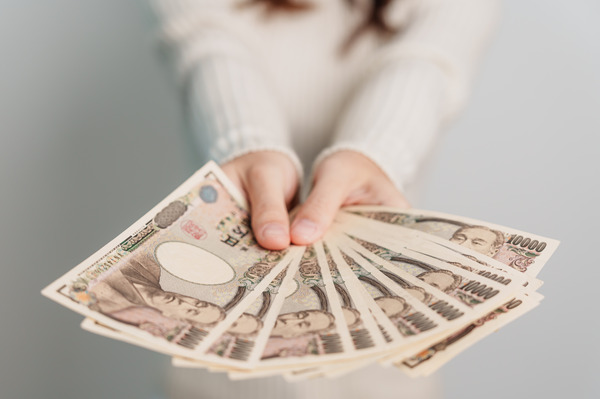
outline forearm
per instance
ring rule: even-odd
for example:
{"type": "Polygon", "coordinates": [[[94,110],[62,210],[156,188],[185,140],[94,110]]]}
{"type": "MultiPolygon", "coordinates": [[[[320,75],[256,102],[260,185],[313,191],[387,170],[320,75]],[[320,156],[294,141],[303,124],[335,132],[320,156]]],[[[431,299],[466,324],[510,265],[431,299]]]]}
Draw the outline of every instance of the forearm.
{"type": "Polygon", "coordinates": [[[436,138],[440,123],[440,116],[443,111],[444,92],[443,75],[439,68],[431,63],[420,60],[400,60],[384,67],[370,77],[356,94],[340,121],[334,139],[334,144],[320,155],[316,163],[335,152],[346,149],[357,151],[370,158],[388,175],[398,188],[403,189],[404,184],[412,177],[419,165],[422,158],[436,138]]]}
{"type": "Polygon", "coordinates": [[[206,156],[219,162],[225,162],[239,155],[259,150],[274,150],[284,152],[295,158],[291,150],[288,130],[281,111],[254,69],[242,61],[217,56],[204,59],[196,63],[190,71],[186,94],[188,115],[200,150],[204,151],[206,156]]]}
{"type": "Polygon", "coordinates": [[[280,151],[290,158],[300,174],[300,163],[291,148],[289,128],[278,100],[256,52],[233,30],[226,24],[220,23],[221,17],[226,16],[229,10],[209,7],[202,3],[161,0],[155,2],[163,21],[162,35],[176,67],[187,117],[199,153],[206,159],[212,159],[222,163],[247,153],[262,150],[280,151]]]}
{"type": "Polygon", "coordinates": [[[442,125],[459,111],[464,103],[472,74],[482,49],[495,25],[498,13],[496,0],[423,0],[418,3],[404,32],[381,48],[380,52],[370,60],[365,78],[340,119],[332,146],[319,156],[318,162],[330,153],[346,148],[358,151],[369,157],[382,168],[400,189],[410,182],[436,139],[442,125]]]}

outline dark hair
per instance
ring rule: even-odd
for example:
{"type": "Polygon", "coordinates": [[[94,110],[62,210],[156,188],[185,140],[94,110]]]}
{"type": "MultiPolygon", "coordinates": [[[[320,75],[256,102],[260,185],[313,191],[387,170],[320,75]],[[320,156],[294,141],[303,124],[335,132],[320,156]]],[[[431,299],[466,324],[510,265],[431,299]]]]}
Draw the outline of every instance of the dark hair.
{"type": "MultiPolygon", "coordinates": [[[[371,0],[364,19],[359,25],[352,30],[346,39],[342,44],[341,51],[346,52],[358,38],[366,32],[371,31],[382,37],[387,38],[400,31],[399,27],[390,26],[385,17],[385,14],[388,7],[394,0],[371,0]]],[[[242,7],[251,6],[263,6],[266,14],[269,15],[282,12],[303,12],[311,9],[315,6],[309,1],[303,0],[248,0],[241,4],[242,7]]],[[[358,7],[359,3],[355,0],[344,0],[349,7],[358,7]]]]}

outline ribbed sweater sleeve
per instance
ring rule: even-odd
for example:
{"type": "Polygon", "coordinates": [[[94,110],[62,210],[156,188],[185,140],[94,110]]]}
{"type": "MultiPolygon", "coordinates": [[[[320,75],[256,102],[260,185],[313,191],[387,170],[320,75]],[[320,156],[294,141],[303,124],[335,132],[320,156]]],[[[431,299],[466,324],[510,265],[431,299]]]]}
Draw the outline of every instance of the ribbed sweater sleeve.
{"type": "Polygon", "coordinates": [[[278,151],[288,156],[294,164],[301,177],[302,171],[299,159],[292,149],[289,129],[283,112],[256,56],[240,37],[223,25],[206,10],[206,4],[185,0],[155,0],[154,5],[165,22],[162,30],[163,38],[173,55],[186,105],[186,109],[198,151],[206,159],[212,159],[219,163],[224,163],[246,153],[264,150],[278,151]]]}
{"type": "Polygon", "coordinates": [[[315,161],[315,166],[324,158],[339,150],[349,149],[360,152],[372,159],[393,181],[401,189],[413,179],[420,164],[435,140],[443,122],[458,112],[464,102],[473,68],[498,16],[498,0],[420,0],[410,16],[408,25],[400,35],[382,47],[375,59],[370,59],[366,77],[340,118],[332,146],[324,150],[315,161]]]}

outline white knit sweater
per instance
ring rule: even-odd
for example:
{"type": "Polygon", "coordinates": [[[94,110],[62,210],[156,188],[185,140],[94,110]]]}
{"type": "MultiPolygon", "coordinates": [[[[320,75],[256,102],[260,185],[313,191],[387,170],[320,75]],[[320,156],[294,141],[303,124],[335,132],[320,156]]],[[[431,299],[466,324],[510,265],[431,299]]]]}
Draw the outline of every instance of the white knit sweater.
{"type": "Polygon", "coordinates": [[[261,7],[239,8],[239,0],[154,0],[158,13],[162,16],[164,38],[175,52],[181,85],[184,89],[199,150],[205,158],[223,162],[245,153],[263,149],[272,149],[287,153],[301,170],[297,153],[305,167],[340,149],[352,149],[367,155],[380,166],[401,189],[410,182],[435,139],[441,124],[456,113],[463,104],[474,65],[498,14],[498,0],[396,0],[387,15],[390,23],[403,27],[401,34],[384,43],[373,34],[364,34],[347,55],[340,55],[340,46],[364,14],[358,9],[351,10],[343,0],[310,0],[315,6],[312,11],[291,15],[276,15],[269,19],[265,18],[261,7]]]}
{"type": "MultiPolygon", "coordinates": [[[[339,51],[345,39],[361,20],[362,12],[348,9],[345,0],[310,0],[315,6],[313,10],[295,15],[279,15],[265,21],[259,7],[239,9],[237,0],[153,0],[163,21],[162,36],[173,51],[199,151],[205,158],[222,162],[252,151],[267,149],[284,152],[295,162],[299,170],[340,149],[351,149],[365,154],[381,167],[402,191],[407,188],[435,140],[442,123],[458,112],[464,102],[474,65],[498,14],[498,0],[396,0],[387,15],[390,23],[404,27],[402,33],[383,43],[374,35],[366,34],[342,57],[339,51]]],[[[250,382],[227,382],[223,376],[200,371],[173,371],[170,396],[174,398],[329,398],[430,398],[439,394],[436,384],[422,379],[413,384],[396,371],[372,367],[341,379],[292,385],[273,379],[250,382]]],[[[370,0],[361,0],[360,5],[370,4],[370,0]]]]}

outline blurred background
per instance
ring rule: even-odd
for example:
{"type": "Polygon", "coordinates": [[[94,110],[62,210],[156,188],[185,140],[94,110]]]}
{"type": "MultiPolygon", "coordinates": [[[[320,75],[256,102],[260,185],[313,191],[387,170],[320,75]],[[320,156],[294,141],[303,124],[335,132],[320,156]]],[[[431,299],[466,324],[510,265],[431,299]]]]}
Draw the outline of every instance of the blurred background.
{"type": "MultiPolygon", "coordinates": [[[[82,317],[40,296],[40,290],[116,236],[182,182],[193,170],[182,134],[185,128],[173,77],[158,53],[152,13],[138,1],[0,0],[0,211],[6,227],[0,232],[1,269],[0,273],[0,398],[164,398],[170,366],[168,357],[79,330],[82,317]]],[[[482,219],[562,240],[561,246],[539,277],[546,282],[540,291],[546,298],[540,307],[463,353],[440,371],[446,398],[565,398],[600,398],[600,324],[597,310],[599,271],[597,256],[600,155],[600,3],[594,0],[536,0],[528,1],[506,0],[502,22],[479,72],[467,111],[444,134],[419,207],[482,219]]]]}

